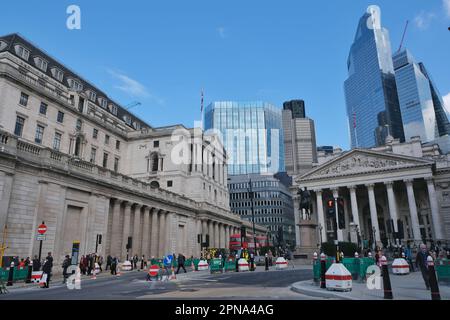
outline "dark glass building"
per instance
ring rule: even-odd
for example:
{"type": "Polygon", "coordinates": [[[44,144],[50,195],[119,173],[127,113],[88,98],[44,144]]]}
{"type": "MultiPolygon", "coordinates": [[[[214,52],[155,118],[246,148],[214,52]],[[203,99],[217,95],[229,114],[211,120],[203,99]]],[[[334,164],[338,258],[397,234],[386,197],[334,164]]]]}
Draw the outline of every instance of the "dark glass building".
{"type": "Polygon", "coordinates": [[[283,103],[283,109],[286,110],[291,110],[292,114],[292,118],[304,118],[306,117],[305,110],[305,105],[304,100],[292,100],[283,103]]]}

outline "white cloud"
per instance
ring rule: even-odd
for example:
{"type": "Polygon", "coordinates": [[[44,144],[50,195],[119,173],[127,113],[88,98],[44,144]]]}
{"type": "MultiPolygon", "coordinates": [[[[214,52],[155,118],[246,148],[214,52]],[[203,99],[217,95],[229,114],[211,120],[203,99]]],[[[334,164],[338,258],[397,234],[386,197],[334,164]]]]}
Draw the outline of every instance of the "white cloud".
{"type": "Polygon", "coordinates": [[[450,17],[450,0],[444,0],[442,1],[445,12],[448,17],[450,17]]]}
{"type": "Polygon", "coordinates": [[[225,28],[223,27],[219,27],[218,29],[217,27],[217,31],[218,33],[220,38],[224,39],[226,37],[225,28]]]}
{"type": "Polygon", "coordinates": [[[450,91],[447,95],[443,96],[444,106],[445,109],[448,114],[450,114],[450,91]]]}
{"type": "Polygon", "coordinates": [[[146,87],[138,81],[133,79],[122,72],[116,71],[111,69],[107,69],[107,72],[114,78],[121,82],[113,87],[118,89],[128,94],[133,97],[143,98],[147,98],[151,99],[155,101],[159,104],[163,104],[164,100],[150,93],[146,87]]]}
{"type": "Polygon", "coordinates": [[[415,25],[420,29],[424,30],[428,28],[432,20],[436,17],[434,13],[426,12],[422,11],[421,13],[417,15],[414,19],[415,25]]]}

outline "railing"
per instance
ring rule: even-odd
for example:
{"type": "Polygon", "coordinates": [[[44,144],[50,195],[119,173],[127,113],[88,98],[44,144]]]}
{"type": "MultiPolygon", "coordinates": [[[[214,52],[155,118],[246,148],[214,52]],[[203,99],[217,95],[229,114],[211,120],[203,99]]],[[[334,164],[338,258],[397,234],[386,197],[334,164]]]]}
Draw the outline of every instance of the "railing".
{"type": "Polygon", "coordinates": [[[39,156],[42,148],[28,143],[23,141],[21,141],[19,140],[17,144],[17,149],[24,152],[39,156]]]}
{"type": "Polygon", "coordinates": [[[92,164],[92,163],[84,161],[78,158],[70,158],[69,160],[69,164],[76,167],[87,171],[92,172],[94,167],[96,166],[92,164]]]}

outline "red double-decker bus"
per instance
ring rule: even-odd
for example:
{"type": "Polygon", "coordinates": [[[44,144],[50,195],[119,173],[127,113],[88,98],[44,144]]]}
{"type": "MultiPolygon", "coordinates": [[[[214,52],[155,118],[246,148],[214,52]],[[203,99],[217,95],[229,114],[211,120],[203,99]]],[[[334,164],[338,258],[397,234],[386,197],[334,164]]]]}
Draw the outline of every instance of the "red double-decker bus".
{"type": "MultiPolygon", "coordinates": [[[[241,243],[241,234],[237,233],[239,234],[233,234],[230,236],[230,240],[229,247],[230,251],[237,251],[241,249],[241,248],[248,249],[253,249],[254,247],[254,242],[253,235],[248,235],[243,238],[241,243]]],[[[256,248],[258,249],[264,247],[270,246],[270,242],[268,240],[267,236],[256,236],[256,248]]]]}

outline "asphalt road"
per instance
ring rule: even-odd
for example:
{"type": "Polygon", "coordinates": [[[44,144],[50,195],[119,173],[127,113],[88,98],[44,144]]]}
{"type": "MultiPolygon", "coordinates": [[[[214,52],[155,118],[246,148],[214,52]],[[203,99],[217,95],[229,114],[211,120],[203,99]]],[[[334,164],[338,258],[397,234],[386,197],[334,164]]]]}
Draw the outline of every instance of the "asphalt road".
{"type": "Polygon", "coordinates": [[[299,269],[291,269],[287,270],[278,270],[234,273],[214,274],[207,272],[190,272],[178,276],[177,280],[165,281],[153,281],[149,282],[145,280],[145,273],[135,271],[123,274],[119,277],[108,276],[95,279],[82,278],[81,289],[70,290],[58,281],[51,283],[50,288],[46,289],[35,286],[23,288],[12,288],[8,294],[0,296],[0,300],[42,300],[68,300],[79,299],[84,300],[121,299],[205,299],[269,299],[315,299],[291,291],[289,287],[294,282],[311,279],[312,275],[311,270],[299,269]]]}

